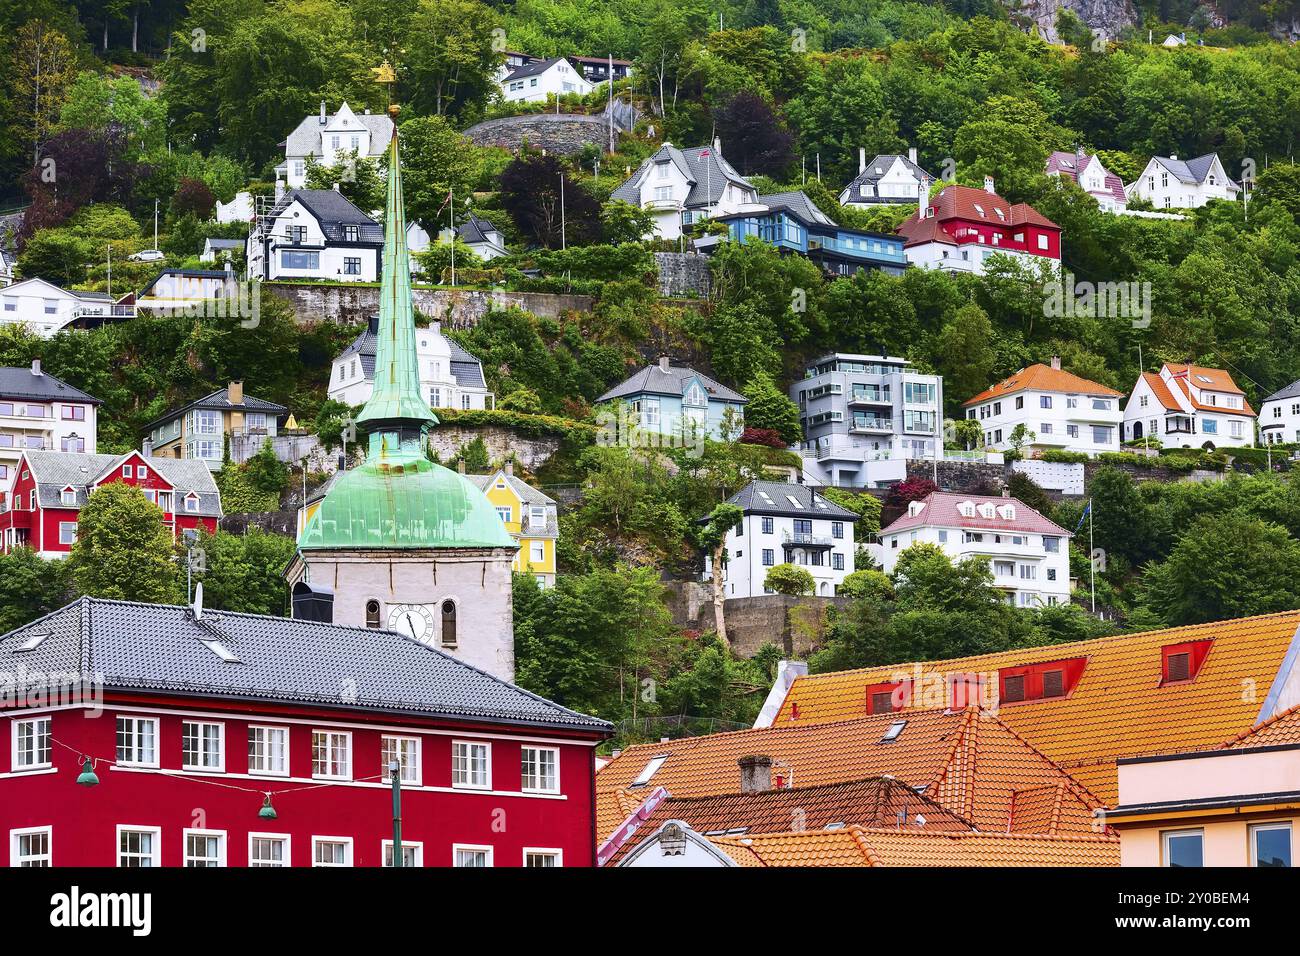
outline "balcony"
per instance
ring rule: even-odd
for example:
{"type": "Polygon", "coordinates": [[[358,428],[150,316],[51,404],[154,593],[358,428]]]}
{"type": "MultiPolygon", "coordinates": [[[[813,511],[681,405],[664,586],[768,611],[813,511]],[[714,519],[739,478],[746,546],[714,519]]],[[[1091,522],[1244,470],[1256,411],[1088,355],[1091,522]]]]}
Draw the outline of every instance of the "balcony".
{"type": "Polygon", "coordinates": [[[849,405],[873,405],[892,406],[892,401],[888,390],[876,390],[855,388],[849,401],[849,405]]]}
{"type": "Polygon", "coordinates": [[[797,548],[829,550],[835,546],[835,541],[831,537],[800,533],[785,532],[782,546],[786,551],[797,548]]]}
{"type": "Polygon", "coordinates": [[[653,211],[676,211],[682,208],[680,201],[673,199],[650,199],[645,202],[644,208],[653,211]]]}
{"type": "Polygon", "coordinates": [[[852,420],[849,431],[858,432],[884,433],[891,434],[894,430],[894,425],[891,419],[855,415],[852,420]]]}

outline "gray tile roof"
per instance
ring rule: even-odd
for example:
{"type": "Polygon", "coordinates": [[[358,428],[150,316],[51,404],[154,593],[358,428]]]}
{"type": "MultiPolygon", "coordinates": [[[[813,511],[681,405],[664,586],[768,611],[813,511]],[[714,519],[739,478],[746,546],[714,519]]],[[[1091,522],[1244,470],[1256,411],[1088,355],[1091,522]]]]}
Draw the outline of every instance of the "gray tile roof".
{"type": "MultiPolygon", "coordinates": [[[[525,524],[523,534],[558,536],[558,520],[554,509],[557,508],[556,501],[514,475],[505,475],[505,479],[525,505],[541,505],[548,506],[545,528],[539,530],[525,524]]],[[[466,474],[467,479],[485,493],[496,473],[488,474],[466,474]]]]}
{"type": "Polygon", "coordinates": [[[231,698],[256,701],[305,703],[346,709],[409,713],[428,716],[608,732],[610,724],[561,706],[490,675],[436,649],[390,631],[344,627],[290,619],[207,610],[198,621],[190,608],[83,598],[0,638],[0,668],[14,673],[19,665],[49,673],[101,675],[106,688],[231,698]],[[240,661],[225,663],[204,642],[220,640],[240,661]],[[37,634],[49,635],[31,652],[17,652],[15,648],[37,634]]]}
{"type": "Polygon", "coordinates": [[[666,373],[655,363],[637,372],[599,397],[596,401],[601,402],[644,394],[652,394],[681,397],[690,379],[697,378],[708,392],[710,400],[744,403],[748,400],[741,394],[686,366],[670,366],[666,373]]]}
{"type": "Polygon", "coordinates": [[[556,57],[551,59],[535,60],[518,67],[509,73],[501,82],[507,82],[540,75],[562,60],[566,57],[556,57]]]}
{"type": "MultiPolygon", "coordinates": [[[[1192,184],[1199,184],[1204,183],[1218,154],[1210,153],[1186,161],[1167,157],[1154,157],[1157,161],[1172,173],[1182,182],[1192,184]]],[[[1228,182],[1235,187],[1236,185],[1229,176],[1228,182]]]]}
{"type": "MultiPolygon", "coordinates": [[[[40,507],[72,507],[61,504],[61,492],[71,485],[77,493],[76,508],[84,507],[91,483],[130,455],[74,453],[29,450],[23,453],[37,484],[40,507]]],[[[212,474],[206,463],[200,460],[150,457],[143,460],[172,487],[178,500],[193,492],[199,495],[199,510],[188,514],[218,518],[222,516],[219,493],[212,474]]]]}
{"type": "Polygon", "coordinates": [[[468,218],[460,224],[457,231],[460,239],[468,244],[489,242],[487,233],[494,232],[500,235],[499,231],[492,223],[471,213],[468,218]]]}
{"type": "Polygon", "coordinates": [[[213,248],[218,249],[243,249],[245,246],[245,240],[239,239],[208,238],[205,242],[213,248]]]}
{"type": "Polygon", "coordinates": [[[611,193],[611,199],[620,199],[636,205],[640,205],[640,184],[656,163],[672,162],[692,185],[684,205],[696,209],[719,201],[727,185],[731,183],[748,190],[754,190],[753,185],[743,177],[720,155],[720,151],[709,146],[680,149],[666,142],[652,156],[645,160],[634,174],[611,193]]]}
{"type": "MultiPolygon", "coordinates": [[[[318,113],[306,117],[285,140],[286,157],[305,157],[311,155],[320,155],[320,134],[327,126],[320,123],[318,113]]],[[[381,155],[387,150],[391,140],[393,127],[392,120],[385,114],[364,114],[356,114],[356,119],[370,131],[370,157],[381,155]]],[[[331,122],[336,114],[329,114],[327,118],[331,122]]]]}
{"type": "MultiPolygon", "coordinates": [[[[848,183],[845,190],[853,190],[848,199],[859,198],[858,187],[866,185],[871,187],[872,198],[882,198],[876,196],[876,185],[882,176],[890,170],[896,160],[900,161],[918,179],[924,178],[933,183],[936,179],[904,155],[898,154],[877,154],[855,178],[848,183]],[[877,173],[878,168],[881,172],[877,173]]],[[[915,202],[915,199],[891,199],[887,197],[881,201],[915,202]]]]}
{"type": "Polygon", "coordinates": [[[1266,403],[1272,401],[1283,400],[1293,398],[1300,397],[1300,378],[1290,384],[1268,396],[1263,401],[1266,403]]]}
{"type": "MultiPolygon", "coordinates": [[[[452,376],[458,385],[465,387],[487,388],[481,361],[453,340],[444,336],[449,346],[449,365],[452,376]]],[[[376,319],[372,319],[365,329],[339,354],[338,359],[344,359],[354,355],[359,356],[365,379],[373,379],[378,341],[376,319]]],[[[417,332],[428,332],[432,329],[417,328],[417,332]]]]}
{"type": "Polygon", "coordinates": [[[358,226],[359,241],[363,243],[383,244],[383,227],[340,193],[332,189],[300,189],[287,191],[270,213],[271,218],[278,218],[296,199],[318,219],[328,241],[343,242],[344,226],[358,226]]]}
{"type": "Polygon", "coordinates": [[[739,506],[747,514],[779,515],[813,519],[827,519],[853,522],[858,520],[859,516],[817,494],[815,490],[805,485],[773,481],[754,481],[728,499],[729,503],[739,506]],[[798,508],[788,500],[791,495],[803,506],[798,508]]]}
{"type": "Polygon", "coordinates": [[[245,394],[243,404],[233,404],[228,399],[228,389],[222,388],[179,408],[168,412],[157,420],[146,425],[143,431],[147,432],[160,425],[178,417],[193,409],[216,410],[224,411],[235,410],[270,413],[279,416],[287,414],[288,409],[284,406],[245,394]]]}
{"type": "Polygon", "coordinates": [[[26,399],[76,401],[100,405],[102,401],[69,385],[48,373],[34,374],[30,367],[0,367],[0,398],[17,398],[26,399]]]}

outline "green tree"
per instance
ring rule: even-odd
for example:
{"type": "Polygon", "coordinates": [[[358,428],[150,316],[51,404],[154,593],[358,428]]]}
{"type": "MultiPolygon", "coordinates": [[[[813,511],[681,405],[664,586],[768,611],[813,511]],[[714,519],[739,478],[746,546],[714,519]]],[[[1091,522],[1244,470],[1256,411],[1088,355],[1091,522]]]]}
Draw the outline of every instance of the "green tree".
{"type": "Polygon", "coordinates": [[[172,534],[164,524],[162,509],[146,499],[141,488],[121,482],[110,482],[96,489],[79,513],[77,535],[68,559],[70,571],[77,588],[81,593],[96,597],[151,603],[173,603],[181,597],[172,534]]]}
{"type": "Polygon", "coordinates": [[[639,242],[653,233],[654,215],[649,211],[622,200],[611,200],[603,204],[601,211],[601,219],[604,242],[614,245],[639,242]]]}
{"type": "Polygon", "coordinates": [[[996,337],[993,326],[988,316],[980,306],[972,302],[961,307],[943,327],[936,340],[934,351],[938,371],[944,376],[945,403],[951,413],[958,414],[962,403],[983,391],[992,379],[997,360],[994,344],[996,337]]]}
{"type": "Polygon", "coordinates": [[[469,197],[478,175],[475,148],[443,116],[416,116],[401,123],[403,188],[408,220],[421,222],[435,230],[448,222],[446,208],[449,195],[459,205],[469,197]]]}
{"type": "Polygon", "coordinates": [[[62,560],[46,561],[29,548],[19,548],[7,553],[0,553],[0,634],[5,634],[16,628],[63,606],[70,598],[68,563],[62,560]]]}
{"type": "Polygon", "coordinates": [[[328,190],[337,186],[341,194],[364,212],[372,213],[384,207],[386,196],[386,185],[378,161],[359,156],[355,149],[339,156],[334,164],[325,166],[309,156],[306,161],[306,188],[328,190]]]}
{"type": "Polygon", "coordinates": [[[789,444],[797,444],[802,438],[802,426],[797,405],[783,392],[778,389],[770,376],[765,373],[758,373],[743,389],[748,400],[744,411],[745,427],[775,431],[789,444]]]}
{"type": "Polygon", "coordinates": [[[503,57],[494,48],[494,31],[499,22],[495,11],[477,0],[419,0],[403,38],[406,51],[403,85],[413,106],[418,112],[457,115],[471,105],[481,104],[493,89],[492,73],[503,57]]]}
{"type": "Polygon", "coordinates": [[[782,563],[774,566],[768,570],[764,583],[765,587],[779,594],[790,596],[798,596],[812,594],[815,590],[815,580],[809,571],[791,563],[782,563]]]}
{"type": "Polygon", "coordinates": [[[204,588],[204,606],[233,612],[282,616],[287,612],[288,591],[281,574],[292,558],[295,550],[294,538],[264,532],[254,527],[241,536],[219,531],[214,535],[201,534],[196,546],[203,550],[205,571],[199,576],[204,588]]]}
{"type": "Polygon", "coordinates": [[[14,71],[8,75],[12,101],[11,109],[25,145],[32,157],[33,164],[39,163],[43,144],[57,129],[60,114],[76,75],[76,53],[67,36],[41,19],[33,19],[21,26],[13,37],[7,66],[14,71]]]}

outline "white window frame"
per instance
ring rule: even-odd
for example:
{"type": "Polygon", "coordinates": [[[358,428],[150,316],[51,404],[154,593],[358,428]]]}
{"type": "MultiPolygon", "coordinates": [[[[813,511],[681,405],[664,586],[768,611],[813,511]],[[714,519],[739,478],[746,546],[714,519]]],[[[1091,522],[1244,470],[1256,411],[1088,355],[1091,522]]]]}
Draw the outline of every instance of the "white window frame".
{"type": "Polygon", "coordinates": [[[354,842],[352,837],[313,835],[311,839],[311,867],[316,868],[345,868],[354,866],[354,842]],[[322,863],[318,861],[317,856],[318,846],[323,843],[338,843],[343,845],[345,862],[341,864],[331,863],[322,863]]]}
{"type": "Polygon", "coordinates": [[[400,783],[416,786],[422,786],[422,740],[419,736],[388,734],[381,734],[381,767],[384,782],[392,781],[388,765],[391,758],[384,756],[385,743],[389,741],[402,742],[408,742],[414,745],[414,755],[412,764],[408,767],[404,759],[399,758],[399,762],[403,764],[400,779],[400,783]]]}
{"type": "Polygon", "coordinates": [[[524,847],[522,851],[521,863],[526,869],[528,866],[528,858],[530,854],[546,855],[555,857],[555,868],[563,868],[563,850],[559,848],[524,847]]]}
{"type": "Polygon", "coordinates": [[[247,856],[247,867],[252,868],[288,868],[292,866],[291,850],[292,842],[292,834],[250,831],[248,835],[247,856]],[[282,841],[284,847],[283,864],[276,864],[272,862],[254,861],[253,854],[253,848],[255,839],[277,840],[282,841]]]}
{"type": "Polygon", "coordinates": [[[160,725],[159,719],[155,717],[146,717],[129,714],[117,714],[115,721],[115,761],[117,765],[124,766],[154,768],[160,767],[159,759],[160,725]],[[138,746],[139,730],[139,725],[146,723],[152,724],[152,759],[148,761],[118,757],[116,737],[118,732],[117,721],[128,720],[134,722],[132,733],[134,754],[137,759],[141,748],[138,746]]]}
{"type": "MultiPolygon", "coordinates": [[[[352,732],[322,728],[312,728],[312,778],[324,780],[353,780],[353,747],[352,732]],[[327,738],[333,736],[339,736],[346,739],[346,773],[342,775],[317,772],[315,754],[316,742],[315,738],[317,734],[324,734],[327,738]]],[[[331,746],[327,739],[327,752],[331,746]]],[[[331,762],[327,755],[327,766],[331,762]]]]}
{"type": "Polygon", "coordinates": [[[1205,853],[1205,836],[1203,828],[1195,827],[1166,830],[1160,832],[1161,862],[1162,867],[1171,867],[1171,856],[1169,848],[1169,841],[1171,837],[1180,837],[1194,835],[1200,836],[1201,844],[1202,867],[1204,867],[1205,853]]]}
{"type": "Polygon", "coordinates": [[[473,852],[484,852],[486,855],[486,868],[490,868],[494,867],[494,847],[490,845],[480,845],[456,843],[452,845],[451,863],[450,865],[454,868],[458,866],[457,861],[458,854],[462,851],[473,852]]]}
{"type": "Polygon", "coordinates": [[[30,862],[28,866],[38,866],[53,867],[53,848],[52,825],[45,825],[32,827],[10,829],[10,860],[9,864],[11,868],[23,868],[24,860],[41,862],[30,862]],[[21,838],[43,834],[45,838],[45,852],[41,854],[36,854],[20,859],[19,848],[21,838]]]}
{"type": "MultiPolygon", "coordinates": [[[[13,720],[11,735],[11,768],[14,773],[23,773],[52,768],[52,717],[47,716],[13,720]],[[45,724],[44,736],[47,740],[46,751],[48,759],[25,764],[20,762],[19,739],[21,726],[28,724],[40,725],[45,724]]],[[[39,757],[40,753],[39,741],[41,734],[36,732],[32,756],[39,757]]]]}
{"type": "Polygon", "coordinates": [[[1257,849],[1256,834],[1261,831],[1268,830],[1286,830],[1292,843],[1292,857],[1294,863],[1294,835],[1292,822],[1288,820],[1273,820],[1248,825],[1248,832],[1249,866],[1253,868],[1259,868],[1257,849]]]}
{"type": "MultiPolygon", "coordinates": [[[[289,743],[290,731],[287,726],[250,723],[247,728],[250,736],[255,731],[269,732],[280,732],[283,736],[283,768],[278,770],[259,768],[255,768],[253,764],[252,742],[249,738],[248,773],[253,776],[289,777],[290,751],[289,743]]],[[[264,738],[264,755],[269,752],[264,738]]]]}
{"type": "MultiPolygon", "coordinates": [[[[227,831],[223,829],[183,828],[182,833],[182,867],[191,868],[191,856],[189,850],[189,837],[194,836],[207,838],[214,837],[218,839],[218,850],[216,868],[227,868],[227,850],[228,844],[227,831]]],[[[207,857],[202,858],[205,862],[207,857]]]]}
{"type": "Polygon", "coordinates": [[[482,741],[453,739],[452,744],[452,787],[456,789],[485,790],[492,790],[492,743],[482,741]],[[476,747],[482,747],[486,750],[485,767],[485,783],[477,784],[470,782],[457,782],[456,756],[457,748],[462,746],[469,748],[476,747]]]}
{"type": "Polygon", "coordinates": [[[556,747],[523,744],[520,749],[521,759],[521,791],[525,793],[537,793],[556,794],[560,793],[560,749],[556,747]],[[544,751],[552,753],[554,757],[554,787],[529,786],[525,785],[524,762],[524,754],[528,751],[532,751],[539,755],[544,751]]]}
{"type": "Polygon", "coordinates": [[[70,522],[60,522],[58,530],[59,544],[71,546],[76,543],[77,529],[78,526],[75,520],[70,522]]]}
{"type": "MultiPolygon", "coordinates": [[[[195,771],[213,773],[225,773],[226,738],[224,722],[196,718],[182,721],[182,769],[188,771],[195,771]],[[185,724],[196,725],[202,727],[214,727],[218,728],[217,743],[218,765],[214,767],[198,764],[190,764],[185,761],[184,750],[185,724]]],[[[206,732],[200,736],[200,744],[206,743],[207,736],[206,732]]],[[[199,755],[203,753],[204,748],[200,746],[199,755]]]]}
{"type": "Polygon", "coordinates": [[[156,826],[149,826],[126,824],[118,824],[115,828],[115,852],[116,868],[129,868],[123,866],[121,840],[123,833],[133,833],[150,834],[152,838],[152,848],[147,857],[140,855],[142,859],[146,858],[150,860],[149,867],[161,867],[161,828],[156,826]]]}
{"type": "MultiPolygon", "coordinates": [[[[415,861],[412,867],[424,867],[424,845],[422,841],[410,841],[403,839],[402,844],[403,850],[410,849],[414,850],[415,861]]],[[[380,863],[381,867],[392,868],[392,864],[388,860],[395,842],[390,839],[381,840],[381,850],[380,863]]]]}

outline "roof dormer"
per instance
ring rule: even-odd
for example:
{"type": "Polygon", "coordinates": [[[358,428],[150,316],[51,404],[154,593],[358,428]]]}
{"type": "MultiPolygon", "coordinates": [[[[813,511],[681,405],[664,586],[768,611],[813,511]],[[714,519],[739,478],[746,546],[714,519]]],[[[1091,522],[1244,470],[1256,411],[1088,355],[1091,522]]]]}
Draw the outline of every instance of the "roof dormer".
{"type": "Polygon", "coordinates": [[[993,519],[996,515],[996,509],[994,505],[990,503],[983,503],[977,509],[980,516],[987,519],[993,519]]]}
{"type": "Polygon", "coordinates": [[[915,500],[908,504],[908,515],[914,517],[922,513],[925,507],[925,501],[915,500]]]}
{"type": "Polygon", "coordinates": [[[975,505],[969,501],[963,501],[957,505],[957,510],[961,516],[969,518],[974,518],[976,514],[975,505]]]}

